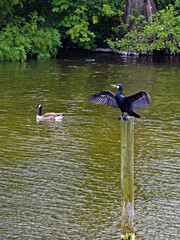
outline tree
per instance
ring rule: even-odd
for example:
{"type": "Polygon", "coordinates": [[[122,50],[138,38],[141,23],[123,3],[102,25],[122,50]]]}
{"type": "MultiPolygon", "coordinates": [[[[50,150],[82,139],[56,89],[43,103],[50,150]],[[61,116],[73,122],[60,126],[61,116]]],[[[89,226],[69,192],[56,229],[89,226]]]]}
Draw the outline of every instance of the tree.
{"type": "Polygon", "coordinates": [[[144,16],[146,20],[150,20],[148,19],[152,18],[153,14],[157,12],[155,4],[153,0],[126,0],[126,6],[123,18],[124,23],[129,25],[129,30],[133,30],[132,29],[134,25],[134,21],[130,19],[130,15],[134,15],[134,14],[138,13],[144,16]]]}

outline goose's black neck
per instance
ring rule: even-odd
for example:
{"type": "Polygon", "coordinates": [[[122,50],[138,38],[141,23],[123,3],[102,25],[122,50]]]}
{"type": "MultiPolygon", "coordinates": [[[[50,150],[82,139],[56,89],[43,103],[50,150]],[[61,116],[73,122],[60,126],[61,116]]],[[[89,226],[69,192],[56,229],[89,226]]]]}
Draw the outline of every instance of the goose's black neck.
{"type": "Polygon", "coordinates": [[[42,112],[42,106],[39,107],[38,116],[41,116],[42,112]]]}

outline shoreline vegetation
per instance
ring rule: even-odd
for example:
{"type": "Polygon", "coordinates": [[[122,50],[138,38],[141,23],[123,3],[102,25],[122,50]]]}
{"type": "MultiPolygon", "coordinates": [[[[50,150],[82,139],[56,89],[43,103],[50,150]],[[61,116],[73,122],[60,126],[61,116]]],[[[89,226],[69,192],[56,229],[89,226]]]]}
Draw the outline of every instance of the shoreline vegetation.
{"type": "Polygon", "coordinates": [[[58,1],[60,0],[30,0],[13,0],[7,1],[3,0],[0,4],[0,61],[25,61],[28,59],[36,59],[40,60],[59,57],[62,51],[66,50],[75,49],[117,54],[129,56],[138,56],[145,55],[150,56],[156,54],[175,55],[180,53],[180,16],[179,12],[180,6],[180,0],[150,0],[153,7],[153,12],[147,11],[148,8],[145,0],[141,0],[139,6],[135,5],[137,0],[130,0],[134,4],[130,9],[128,4],[129,0],[115,0],[111,1],[109,0],[85,2],[81,0],[75,0],[72,5],[72,1],[68,0],[58,1]]]}

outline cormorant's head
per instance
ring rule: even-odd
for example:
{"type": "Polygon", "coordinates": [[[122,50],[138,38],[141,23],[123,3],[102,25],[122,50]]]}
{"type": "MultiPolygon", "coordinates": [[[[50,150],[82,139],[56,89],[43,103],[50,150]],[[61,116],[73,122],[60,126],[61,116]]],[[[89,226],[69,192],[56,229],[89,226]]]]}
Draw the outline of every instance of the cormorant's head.
{"type": "Polygon", "coordinates": [[[39,108],[43,107],[42,106],[41,104],[38,104],[34,107],[39,108]]]}
{"type": "Polygon", "coordinates": [[[120,91],[121,91],[122,94],[123,88],[122,84],[111,84],[112,87],[116,88],[120,91]]]}

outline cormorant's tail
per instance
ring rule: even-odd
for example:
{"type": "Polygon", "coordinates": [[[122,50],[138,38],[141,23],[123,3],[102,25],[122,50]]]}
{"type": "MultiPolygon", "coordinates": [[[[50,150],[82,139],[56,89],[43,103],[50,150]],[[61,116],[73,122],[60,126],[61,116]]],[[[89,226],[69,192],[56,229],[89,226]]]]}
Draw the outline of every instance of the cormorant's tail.
{"type": "Polygon", "coordinates": [[[132,110],[131,110],[127,112],[130,116],[133,116],[137,118],[140,118],[140,115],[139,115],[135,112],[132,110]]]}

